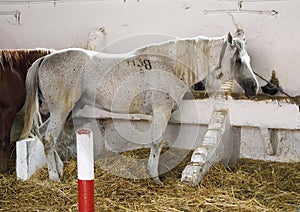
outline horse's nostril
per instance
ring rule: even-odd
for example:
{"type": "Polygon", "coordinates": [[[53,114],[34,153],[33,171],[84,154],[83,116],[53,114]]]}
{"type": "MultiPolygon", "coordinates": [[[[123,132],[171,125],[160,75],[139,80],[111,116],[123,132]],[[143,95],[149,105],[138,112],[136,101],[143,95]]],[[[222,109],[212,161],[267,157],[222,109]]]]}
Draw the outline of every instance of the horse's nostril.
{"type": "Polygon", "coordinates": [[[248,98],[254,97],[256,95],[256,91],[252,91],[250,92],[245,92],[245,96],[248,98]]]}

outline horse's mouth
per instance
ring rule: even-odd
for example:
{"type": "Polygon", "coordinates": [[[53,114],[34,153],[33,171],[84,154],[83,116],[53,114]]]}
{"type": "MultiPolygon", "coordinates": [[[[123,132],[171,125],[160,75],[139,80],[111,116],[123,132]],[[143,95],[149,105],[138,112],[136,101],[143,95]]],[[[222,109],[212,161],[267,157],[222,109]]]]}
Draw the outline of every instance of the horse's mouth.
{"type": "Polygon", "coordinates": [[[245,95],[247,98],[251,98],[257,95],[257,89],[252,89],[254,90],[250,89],[252,90],[247,90],[245,91],[245,95]]]}

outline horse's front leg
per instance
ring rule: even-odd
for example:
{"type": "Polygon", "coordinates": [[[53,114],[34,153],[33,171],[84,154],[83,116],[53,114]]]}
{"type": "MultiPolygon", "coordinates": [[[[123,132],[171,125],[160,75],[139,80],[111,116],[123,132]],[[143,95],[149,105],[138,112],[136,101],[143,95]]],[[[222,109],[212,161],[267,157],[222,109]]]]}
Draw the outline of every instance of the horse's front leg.
{"type": "Polygon", "coordinates": [[[0,119],[0,172],[3,173],[7,173],[9,170],[8,166],[8,162],[10,146],[10,138],[11,130],[13,123],[14,118],[16,113],[15,111],[9,111],[9,110],[5,108],[5,109],[10,112],[3,113],[1,110],[0,119]]]}
{"type": "Polygon", "coordinates": [[[148,171],[150,176],[155,182],[159,184],[164,184],[160,181],[159,176],[158,169],[159,161],[159,157],[162,149],[165,143],[162,139],[162,135],[166,128],[169,119],[171,114],[169,109],[157,109],[153,111],[152,127],[151,130],[152,142],[151,146],[150,155],[148,163],[148,171]]]}
{"type": "Polygon", "coordinates": [[[159,178],[158,168],[159,162],[159,157],[162,149],[165,144],[164,141],[161,140],[160,142],[152,143],[151,146],[150,155],[148,163],[148,171],[151,178],[158,184],[163,185],[159,178]]]}
{"type": "Polygon", "coordinates": [[[0,133],[0,173],[6,173],[9,171],[8,168],[9,148],[10,142],[10,129],[8,132],[8,129],[5,129],[5,122],[1,122],[0,133]]]}

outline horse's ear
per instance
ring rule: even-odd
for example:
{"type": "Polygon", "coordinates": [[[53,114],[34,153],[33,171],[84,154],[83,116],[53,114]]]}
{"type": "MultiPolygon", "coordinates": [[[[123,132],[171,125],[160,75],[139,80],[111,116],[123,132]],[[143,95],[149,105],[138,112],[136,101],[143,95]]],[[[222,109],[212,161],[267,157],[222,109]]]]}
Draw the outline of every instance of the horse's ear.
{"type": "Polygon", "coordinates": [[[235,37],[244,38],[245,36],[244,30],[240,28],[238,28],[235,33],[235,37]]]}
{"type": "Polygon", "coordinates": [[[238,28],[234,36],[237,37],[245,42],[246,42],[246,39],[245,34],[243,29],[239,28],[238,28]]]}
{"type": "Polygon", "coordinates": [[[227,38],[227,42],[231,45],[233,45],[233,38],[230,32],[229,31],[227,38]]]}

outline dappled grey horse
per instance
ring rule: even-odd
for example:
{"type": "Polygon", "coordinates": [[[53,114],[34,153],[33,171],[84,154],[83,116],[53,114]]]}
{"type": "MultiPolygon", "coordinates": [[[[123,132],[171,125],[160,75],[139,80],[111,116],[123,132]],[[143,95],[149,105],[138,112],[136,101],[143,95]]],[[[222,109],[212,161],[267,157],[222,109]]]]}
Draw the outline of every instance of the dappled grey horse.
{"type": "Polygon", "coordinates": [[[259,86],[250,65],[250,58],[246,51],[244,40],[239,37],[232,37],[230,33],[226,36],[215,38],[201,37],[181,39],[177,39],[162,43],[151,45],[123,54],[108,54],[73,48],[61,50],[36,61],[30,69],[27,79],[27,91],[25,124],[21,138],[25,138],[31,130],[36,111],[37,91],[41,92],[50,112],[49,124],[43,138],[48,167],[49,176],[51,180],[59,181],[63,173],[63,164],[55,149],[55,144],[67,118],[76,105],[92,105],[116,113],[136,113],[152,115],[151,128],[151,148],[148,166],[149,175],[159,183],[158,170],[158,161],[163,142],[161,138],[172,112],[178,107],[185,93],[193,85],[211,74],[222,80],[231,80],[235,79],[244,91],[246,96],[252,96],[257,93],[259,86]]]}

